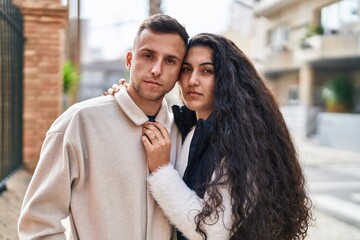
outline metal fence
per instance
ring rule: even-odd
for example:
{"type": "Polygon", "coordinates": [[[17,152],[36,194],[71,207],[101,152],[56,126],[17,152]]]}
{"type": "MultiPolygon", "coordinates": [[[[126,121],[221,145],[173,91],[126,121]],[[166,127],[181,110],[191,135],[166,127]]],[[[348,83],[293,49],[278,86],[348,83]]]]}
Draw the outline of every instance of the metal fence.
{"type": "Polygon", "coordinates": [[[24,43],[23,28],[23,20],[19,8],[12,4],[11,0],[0,0],[0,193],[6,189],[5,181],[22,163],[22,119],[23,89],[22,85],[23,79],[23,47],[24,43]]]}

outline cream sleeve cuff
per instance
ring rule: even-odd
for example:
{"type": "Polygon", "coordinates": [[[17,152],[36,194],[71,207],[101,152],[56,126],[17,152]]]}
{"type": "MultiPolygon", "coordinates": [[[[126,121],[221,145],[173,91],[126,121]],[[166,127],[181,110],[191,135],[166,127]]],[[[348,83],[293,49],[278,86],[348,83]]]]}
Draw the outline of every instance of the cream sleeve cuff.
{"type": "MultiPolygon", "coordinates": [[[[192,240],[203,239],[201,235],[196,232],[195,216],[203,209],[203,199],[199,198],[195,192],[189,188],[186,185],[178,173],[171,164],[169,164],[152,173],[148,178],[148,182],[152,195],[162,209],[173,225],[183,233],[185,237],[192,240]]],[[[204,228],[207,234],[208,240],[217,239],[230,239],[229,225],[227,226],[231,221],[231,205],[230,200],[227,195],[223,195],[225,212],[219,212],[220,219],[214,224],[208,225],[204,225],[204,228]]],[[[220,191],[222,193],[221,188],[220,191]]]]}

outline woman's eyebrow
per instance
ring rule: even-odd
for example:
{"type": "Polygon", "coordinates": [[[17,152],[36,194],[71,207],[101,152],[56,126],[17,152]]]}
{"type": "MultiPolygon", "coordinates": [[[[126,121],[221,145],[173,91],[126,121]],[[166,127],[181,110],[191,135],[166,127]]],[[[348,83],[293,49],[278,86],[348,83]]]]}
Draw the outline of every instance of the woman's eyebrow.
{"type": "Polygon", "coordinates": [[[211,62],[204,62],[200,64],[200,66],[209,65],[213,65],[211,66],[215,65],[211,62]]]}
{"type": "MultiPolygon", "coordinates": [[[[199,66],[208,65],[215,65],[211,62],[204,62],[200,64],[199,65],[199,66]]],[[[184,60],[182,64],[185,65],[191,65],[189,66],[193,65],[185,61],[184,60]]]]}

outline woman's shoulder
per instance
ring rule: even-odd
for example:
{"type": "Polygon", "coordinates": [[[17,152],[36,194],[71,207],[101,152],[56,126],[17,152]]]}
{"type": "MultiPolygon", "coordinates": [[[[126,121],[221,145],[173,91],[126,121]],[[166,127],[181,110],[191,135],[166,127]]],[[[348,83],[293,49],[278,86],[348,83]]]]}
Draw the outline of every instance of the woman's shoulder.
{"type": "Polygon", "coordinates": [[[184,142],[185,138],[192,128],[194,126],[195,126],[197,121],[195,112],[189,109],[184,105],[180,106],[178,105],[174,105],[173,104],[172,109],[174,116],[174,120],[176,125],[181,133],[184,142]]]}

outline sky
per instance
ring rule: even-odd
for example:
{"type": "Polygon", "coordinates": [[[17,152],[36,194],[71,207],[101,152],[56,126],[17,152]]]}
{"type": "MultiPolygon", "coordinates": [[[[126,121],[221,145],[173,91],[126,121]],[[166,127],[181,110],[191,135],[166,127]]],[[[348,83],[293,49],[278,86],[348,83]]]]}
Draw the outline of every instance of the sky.
{"type": "MultiPolygon", "coordinates": [[[[148,0],[87,0],[81,2],[81,18],[88,19],[88,26],[82,29],[87,33],[86,42],[93,49],[99,49],[104,59],[115,59],[124,56],[126,51],[130,49],[137,29],[141,21],[148,16],[148,0]]],[[[185,26],[190,36],[200,32],[205,32],[220,33],[226,30],[229,24],[231,3],[234,0],[162,0],[162,8],[163,12],[174,17],[185,26]]]]}

